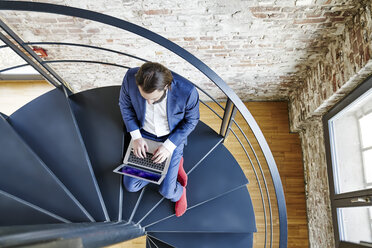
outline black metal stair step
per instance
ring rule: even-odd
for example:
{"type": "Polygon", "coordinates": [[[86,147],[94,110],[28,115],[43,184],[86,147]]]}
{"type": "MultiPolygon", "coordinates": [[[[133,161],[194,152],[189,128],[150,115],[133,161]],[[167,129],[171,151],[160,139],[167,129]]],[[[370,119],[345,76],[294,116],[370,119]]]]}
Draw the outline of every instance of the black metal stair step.
{"type": "Polygon", "coordinates": [[[5,119],[7,119],[9,117],[3,113],[0,112],[0,116],[1,116],[5,119]]]}
{"type": "Polygon", "coordinates": [[[189,232],[228,233],[251,233],[256,232],[256,226],[254,213],[251,199],[246,185],[240,188],[208,202],[188,210],[183,216],[179,217],[174,216],[150,226],[144,226],[147,232],[189,232]]]}
{"type": "MultiPolygon", "coordinates": [[[[174,246],[172,246],[158,239],[153,236],[150,236],[148,235],[149,242],[151,246],[149,247],[154,248],[174,248],[174,246]]],[[[199,246],[194,246],[197,247],[199,246]]]]}
{"type": "Polygon", "coordinates": [[[28,225],[40,224],[59,223],[68,223],[68,220],[49,212],[34,205],[19,198],[0,190],[0,215],[1,213],[0,222],[0,229],[2,225],[3,226],[28,225]]]}
{"type": "Polygon", "coordinates": [[[188,143],[184,149],[184,168],[187,174],[188,174],[200,164],[213,150],[215,148],[222,142],[223,138],[217,133],[202,121],[199,121],[194,131],[189,135],[188,139],[188,143]]]}
{"type": "Polygon", "coordinates": [[[84,223],[68,223],[46,224],[38,224],[28,225],[6,226],[1,226],[0,229],[0,240],[4,240],[11,237],[16,235],[30,233],[34,234],[36,232],[42,232],[46,231],[49,232],[58,232],[62,230],[71,229],[76,229],[85,227],[104,225],[107,223],[105,222],[93,222],[95,223],[90,222],[86,222],[84,223]]]}
{"type": "Polygon", "coordinates": [[[150,240],[148,236],[146,236],[146,248],[153,248],[153,247],[150,242],[150,240]]]}
{"type": "MultiPolygon", "coordinates": [[[[145,234],[143,229],[138,226],[132,225],[125,222],[102,222],[100,223],[91,223],[88,225],[77,223],[72,223],[67,225],[55,226],[47,225],[51,229],[45,229],[43,224],[38,226],[39,229],[35,228],[21,233],[13,233],[6,235],[0,237],[0,247],[17,247],[25,245],[23,244],[37,243],[42,241],[60,239],[70,239],[81,238],[84,247],[103,247],[115,243],[121,242],[142,236],[145,234]]],[[[26,227],[20,227],[24,229],[26,227]]]]}
{"type": "MultiPolygon", "coordinates": [[[[0,162],[1,166],[0,181],[0,189],[8,193],[53,213],[69,220],[81,222],[90,221],[87,214],[76,199],[66,188],[60,181],[26,143],[20,137],[3,117],[0,117],[0,162]]],[[[0,212],[0,219],[4,218],[12,212],[0,212]]]]}
{"type": "Polygon", "coordinates": [[[142,196],[140,195],[143,195],[145,188],[137,192],[128,192],[123,186],[123,198],[122,215],[122,219],[126,221],[132,221],[131,218],[133,218],[133,214],[135,213],[136,205],[137,207],[140,203],[142,196]]]}
{"type": "Polygon", "coordinates": [[[37,98],[24,106],[10,116],[8,121],[26,142],[71,192],[91,215],[97,221],[106,221],[105,208],[86,150],[66,97],[63,91],[58,88],[47,93],[37,98]]]}
{"type": "MultiPolygon", "coordinates": [[[[188,207],[189,209],[201,204],[205,203],[218,197],[234,190],[248,183],[248,181],[239,165],[235,159],[223,144],[219,144],[208,156],[207,158],[202,161],[196,169],[189,174],[188,184],[186,188],[188,203],[188,207]]],[[[147,226],[166,218],[174,215],[174,210],[175,204],[165,199],[155,210],[142,221],[139,223],[143,226],[147,226]]],[[[195,154],[198,150],[194,150],[195,154]]],[[[200,141],[201,144],[204,141],[200,141]]]]}
{"type": "Polygon", "coordinates": [[[147,235],[153,240],[158,240],[162,242],[170,247],[185,248],[195,247],[202,248],[224,248],[228,247],[241,248],[248,248],[253,247],[253,233],[148,233],[147,235]]]}
{"type": "Polygon", "coordinates": [[[120,88],[119,86],[112,86],[110,87],[104,87],[86,91],[70,96],[71,106],[74,113],[92,165],[93,170],[103,197],[109,216],[111,220],[119,220],[121,205],[120,201],[122,192],[121,176],[111,171],[122,163],[124,139],[124,127],[118,103],[120,88]]]}
{"type": "MultiPolygon", "coordinates": [[[[190,173],[194,169],[198,167],[208,156],[222,141],[222,137],[204,123],[200,121],[199,122],[195,129],[188,138],[188,145],[185,146],[183,155],[184,159],[184,168],[186,173],[190,173]]],[[[158,190],[158,186],[152,185],[147,185],[139,207],[133,219],[134,222],[137,222],[147,215],[159,204],[163,204],[163,202],[168,202],[159,194],[158,190]]],[[[127,194],[133,194],[132,192],[127,194]]]]}

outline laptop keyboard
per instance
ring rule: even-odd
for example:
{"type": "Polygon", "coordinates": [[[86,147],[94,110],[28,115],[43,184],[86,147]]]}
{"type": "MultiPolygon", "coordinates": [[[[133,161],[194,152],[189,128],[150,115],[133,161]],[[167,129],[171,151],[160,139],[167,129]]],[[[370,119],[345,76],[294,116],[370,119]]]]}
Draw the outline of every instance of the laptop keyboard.
{"type": "Polygon", "coordinates": [[[166,160],[164,162],[160,163],[155,163],[151,160],[153,156],[154,155],[150,153],[146,153],[146,158],[142,159],[143,158],[139,158],[134,155],[134,154],[132,150],[127,161],[138,166],[141,166],[146,168],[158,170],[159,171],[163,171],[163,170],[165,166],[166,160]]]}

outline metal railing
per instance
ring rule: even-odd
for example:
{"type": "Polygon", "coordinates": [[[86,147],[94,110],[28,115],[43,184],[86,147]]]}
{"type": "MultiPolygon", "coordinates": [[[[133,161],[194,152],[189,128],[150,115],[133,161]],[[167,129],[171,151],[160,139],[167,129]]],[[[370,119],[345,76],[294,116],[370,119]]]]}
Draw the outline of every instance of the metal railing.
{"type": "MultiPolygon", "coordinates": [[[[287,217],[285,199],[282,184],[277,167],[272,154],[266,141],[259,127],[251,114],[244,104],[228,85],[213,71],[205,64],[193,55],[181,47],[169,40],[157,34],[146,29],[126,21],[107,15],[87,10],[65,6],[43,3],[20,1],[0,1],[0,10],[6,10],[40,12],[77,17],[113,26],[140,36],[156,43],[184,59],[211,80],[225,95],[227,99],[225,108],[205,91],[196,85],[195,86],[213,102],[218,107],[218,111],[214,109],[201,99],[200,102],[222,121],[220,129],[220,134],[225,138],[231,132],[243,150],[250,164],[256,180],[263,210],[265,231],[265,248],[268,242],[271,248],[273,245],[273,226],[274,226],[272,214],[273,209],[272,202],[273,198],[270,197],[268,182],[265,176],[265,169],[269,171],[274,190],[279,220],[279,247],[287,247],[287,217]],[[264,158],[267,168],[263,167],[263,162],[259,160],[260,155],[255,151],[254,146],[235,118],[238,112],[243,119],[245,124],[249,126],[251,132],[260,148],[260,153],[264,158]],[[218,112],[223,110],[223,118],[218,112]],[[242,138],[238,138],[240,134],[242,138]],[[268,212],[269,220],[267,217],[268,212]]],[[[83,48],[97,49],[125,56],[142,61],[148,60],[124,52],[105,48],[82,44],[54,42],[31,42],[25,43],[4,23],[0,21],[0,26],[2,30],[7,36],[0,32],[0,37],[6,44],[0,48],[10,47],[25,60],[28,64],[32,66],[48,81],[57,87],[61,85],[68,89],[69,94],[73,94],[67,83],[55,72],[46,64],[51,63],[75,62],[76,63],[95,63],[128,68],[127,66],[97,61],[69,60],[64,60],[44,61],[34,53],[30,46],[33,45],[46,45],[75,46],[83,48]],[[27,52],[28,56],[25,55],[23,51],[27,52]]],[[[0,71],[0,73],[13,68],[9,67],[0,71]]],[[[19,65],[15,67],[21,67],[26,65],[19,65]]]]}

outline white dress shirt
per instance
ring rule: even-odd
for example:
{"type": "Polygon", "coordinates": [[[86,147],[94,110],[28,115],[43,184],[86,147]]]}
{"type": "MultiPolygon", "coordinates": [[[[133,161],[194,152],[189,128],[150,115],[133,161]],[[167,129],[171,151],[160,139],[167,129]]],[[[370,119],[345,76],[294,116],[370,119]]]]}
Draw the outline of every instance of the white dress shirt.
{"type": "MultiPolygon", "coordinates": [[[[143,129],[148,132],[157,136],[157,137],[161,137],[169,134],[170,132],[168,123],[167,112],[167,105],[168,89],[165,98],[161,102],[154,104],[149,104],[146,100],[146,104],[145,119],[143,129]]],[[[167,150],[172,153],[176,147],[168,138],[163,144],[167,150]]],[[[130,133],[133,140],[143,137],[138,129],[131,132],[130,133]]]]}

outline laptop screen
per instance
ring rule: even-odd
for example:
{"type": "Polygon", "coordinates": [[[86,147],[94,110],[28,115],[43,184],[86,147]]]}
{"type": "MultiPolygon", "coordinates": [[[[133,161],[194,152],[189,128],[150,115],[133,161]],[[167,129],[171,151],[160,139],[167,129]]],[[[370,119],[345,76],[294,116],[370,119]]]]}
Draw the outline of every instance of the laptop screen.
{"type": "Polygon", "coordinates": [[[161,177],[161,175],[145,171],[137,169],[132,167],[126,166],[125,166],[119,170],[123,173],[124,173],[142,178],[156,182],[158,182],[161,177]]]}

